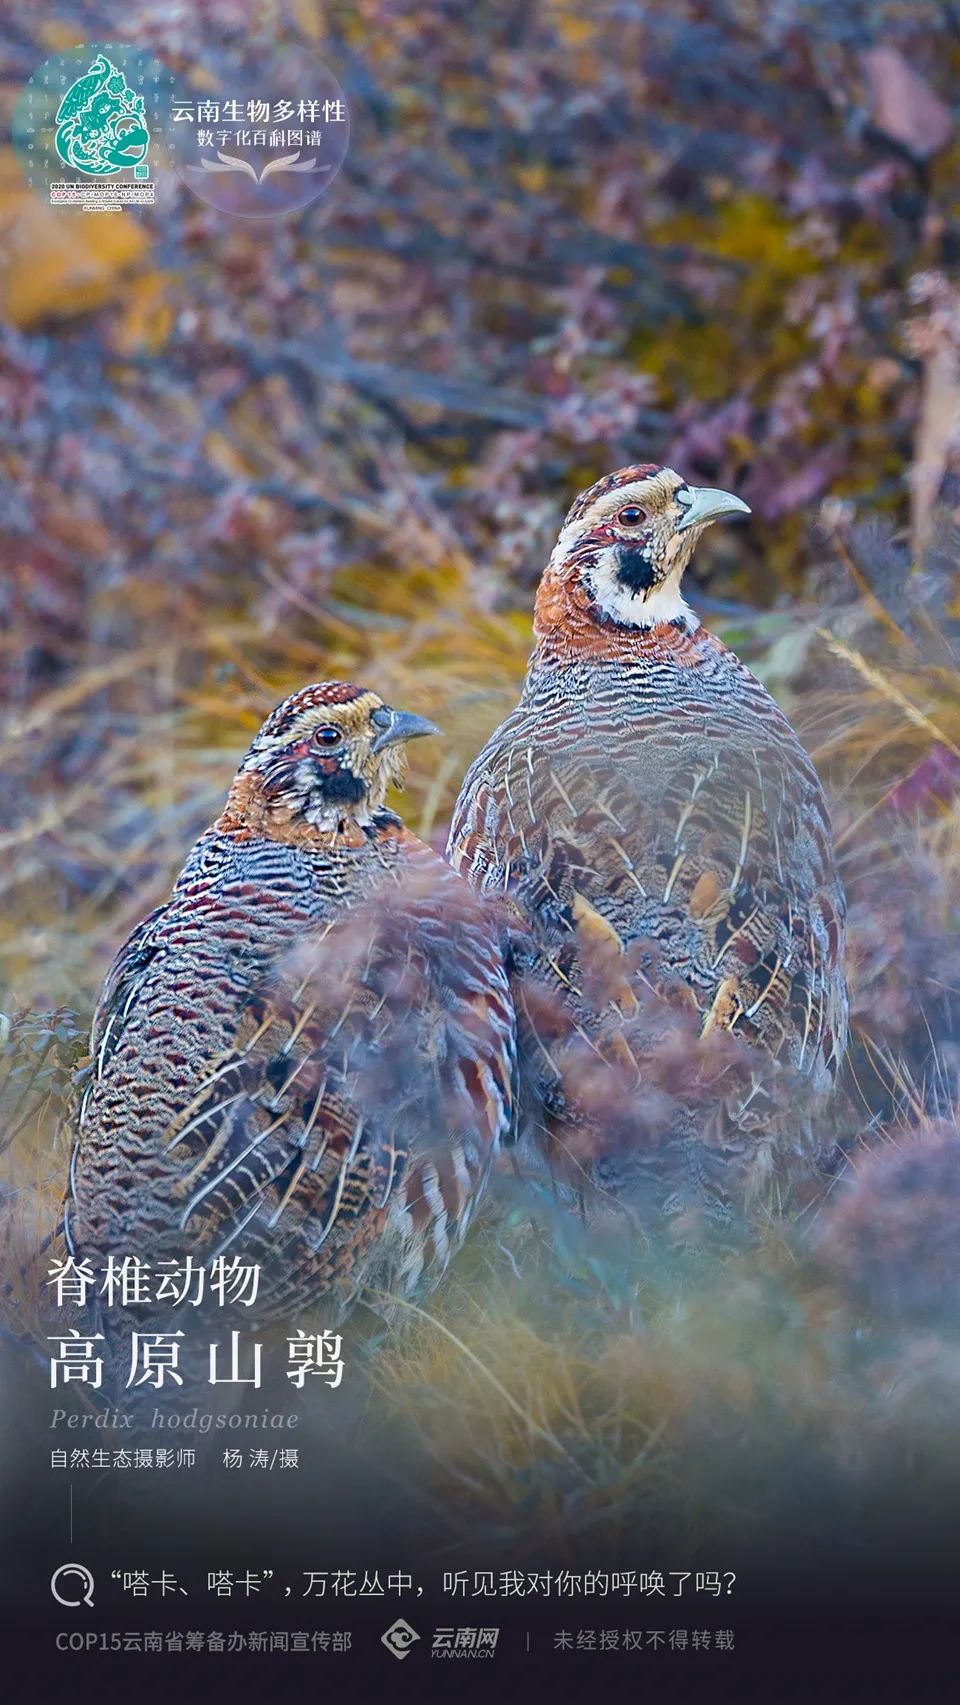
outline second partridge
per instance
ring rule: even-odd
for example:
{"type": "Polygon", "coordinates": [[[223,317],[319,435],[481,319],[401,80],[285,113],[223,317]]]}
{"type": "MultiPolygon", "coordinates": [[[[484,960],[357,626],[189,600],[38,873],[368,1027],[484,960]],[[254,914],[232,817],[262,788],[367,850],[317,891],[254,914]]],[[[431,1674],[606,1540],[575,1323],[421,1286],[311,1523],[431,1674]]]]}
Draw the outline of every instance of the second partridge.
{"type": "Polygon", "coordinates": [[[94,1264],[135,1254],[154,1262],[236,1256],[261,1268],[259,1316],[285,1318],[324,1300],[339,1317],[367,1284],[385,1294],[422,1292],[435,1284],[462,1240],[496,1154],[511,1125],[515,1055],[513,1010],[496,929],[482,900],[384,804],[387,787],[402,778],[406,741],[436,731],[425,719],[392,709],[374,692],[337,681],[304,688],[276,708],[251,744],[220,816],[193,848],[169,898],[130,937],[109,971],[93,1024],[93,1076],[81,1111],[71,1167],[65,1226],[71,1251],[94,1264]]]}
{"type": "Polygon", "coordinates": [[[667,1215],[692,1209],[722,1220],[732,1207],[817,1159],[829,1140],[819,1134],[816,1112],[832,1085],[845,1046],[844,907],[824,793],[813,766],[778,704],[731,651],[702,625],[682,594],[681,580],[697,540],[712,521],[749,510],[730,493],[691,486],[672,468],[643,464],[620,469],[583,492],[572,505],[536,595],[534,647],[520,703],[489,739],[469,770],[456,807],[448,850],[453,863],[481,892],[508,896],[534,938],[516,989],[527,1077],[536,1090],[534,1118],[557,1150],[588,1157],[592,1183],[615,1192],[633,1185],[667,1215]],[[675,1059],[669,1117],[661,1116],[655,1141],[639,1113],[631,1133],[622,1104],[650,1089],[642,1044],[663,1030],[663,1015],[652,1017],[654,992],[676,1013],[691,1061],[721,1042],[748,1064],[738,1092],[711,1109],[701,1084],[688,1096],[675,1059]],[[773,1105],[768,1079],[771,1064],[790,1086],[790,1108],[773,1105]],[[630,1066],[604,1085],[603,1062],[630,1066]]]}

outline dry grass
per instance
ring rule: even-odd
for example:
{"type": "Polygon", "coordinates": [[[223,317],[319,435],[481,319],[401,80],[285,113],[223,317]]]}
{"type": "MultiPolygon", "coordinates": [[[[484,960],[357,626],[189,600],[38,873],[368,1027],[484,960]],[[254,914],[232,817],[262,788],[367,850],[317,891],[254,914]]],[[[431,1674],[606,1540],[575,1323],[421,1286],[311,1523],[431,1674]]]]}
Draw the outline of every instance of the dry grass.
{"type": "MultiPolygon", "coordinates": [[[[848,1090],[857,1112],[848,1168],[827,1199],[763,1228],[758,1248],[724,1264],[671,1265],[624,1232],[598,1234],[555,1205],[542,1181],[500,1180],[489,1212],[439,1295],[367,1339],[372,1434],[380,1438],[384,1417],[415,1442],[425,1492],[487,1534],[566,1545],[627,1538],[637,1524],[702,1546],[718,1528],[762,1526],[799,1485],[923,1472],[949,1477],[944,1416],[960,1391],[957,1320],[878,1310],[851,1270],[822,1255],[866,1172],[857,1155],[920,1144],[933,1116],[955,1133],[956,1046],[951,1007],[957,976],[957,799],[931,757],[960,739],[960,704],[948,669],[925,659],[924,623],[902,623],[876,597],[857,594],[835,609],[812,611],[795,678],[777,683],[832,780],[851,914],[850,960],[854,1035],[848,1090]],[[814,629],[843,634],[819,646],[814,629]]],[[[386,692],[444,720],[450,735],[433,772],[424,753],[404,808],[420,832],[437,832],[467,758],[514,693],[527,647],[525,624],[476,610],[470,566],[447,552],[443,535],[420,529],[368,637],[353,620],[338,634],[321,612],[307,616],[298,642],[272,650],[249,619],[224,622],[209,610],[190,640],[151,665],[83,671],[8,724],[2,751],[18,775],[22,734],[68,742],[92,725],[98,735],[85,781],[50,769],[46,802],[6,841],[4,879],[18,903],[5,914],[3,951],[23,1006],[67,998],[80,1016],[22,1012],[7,1039],[1,1096],[6,1118],[0,1253],[8,1329],[29,1344],[47,1332],[42,1284],[64,1179],[72,1073],[83,1052],[83,1029],[107,956],[125,929],[163,893],[194,831],[210,816],[244,740],[270,701],[309,674],[369,674],[373,652],[386,692]],[[66,884],[68,933],[50,899],[51,883],[66,884]],[[82,893],[70,889],[70,867],[83,870],[82,893]],[[403,617],[416,581],[418,618],[403,617]],[[228,659],[229,692],[216,677],[228,659]]],[[[340,593],[360,600],[372,591],[361,572],[340,593]]],[[[929,1201],[930,1216],[957,1214],[955,1200],[929,1201]]],[[[762,673],[770,652],[751,657],[762,673]]]]}

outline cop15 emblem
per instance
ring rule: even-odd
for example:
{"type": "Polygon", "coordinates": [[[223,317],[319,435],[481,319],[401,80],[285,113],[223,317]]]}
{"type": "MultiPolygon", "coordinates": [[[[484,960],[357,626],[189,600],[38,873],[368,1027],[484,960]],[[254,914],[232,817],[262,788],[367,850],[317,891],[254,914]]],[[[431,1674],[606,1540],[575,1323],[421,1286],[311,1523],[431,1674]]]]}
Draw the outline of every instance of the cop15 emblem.
{"type": "Polygon", "coordinates": [[[55,146],[58,155],[69,166],[90,176],[101,178],[110,177],[125,169],[140,167],[146,157],[150,141],[144,98],[129,87],[123,74],[109,58],[100,52],[84,75],[77,78],[66,91],[56,114],[55,146]]]}
{"type": "Polygon", "coordinates": [[[17,158],[30,188],[51,206],[84,211],[121,211],[156,205],[156,177],[170,166],[164,130],[175,92],[175,79],[167,66],[127,44],[96,43],[80,46],[52,56],[38,67],[21,91],[13,115],[13,141],[17,158]]]}

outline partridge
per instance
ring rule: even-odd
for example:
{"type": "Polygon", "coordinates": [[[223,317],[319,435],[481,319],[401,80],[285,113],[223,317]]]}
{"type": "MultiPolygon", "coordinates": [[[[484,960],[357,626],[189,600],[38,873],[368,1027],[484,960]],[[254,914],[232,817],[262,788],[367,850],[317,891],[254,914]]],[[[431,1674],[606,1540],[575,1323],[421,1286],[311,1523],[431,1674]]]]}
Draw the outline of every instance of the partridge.
{"type": "Polygon", "coordinates": [[[565,1155],[596,1189],[645,1195],[658,1213],[722,1222],[759,1193],[771,1201],[791,1176],[816,1170],[829,1141],[818,1127],[817,1110],[830,1090],[845,1046],[844,907],[824,795],[813,765],[775,701],[729,648],[704,628],[682,595],[681,580],[697,540],[710,522],[749,510],[730,493],[691,486],[670,468],[636,464],[609,475],[576,497],[536,594],[534,647],[519,705],[490,737],[468,772],[455,809],[447,856],[482,894],[504,894],[529,932],[530,946],[518,952],[515,985],[528,1125],[537,1126],[561,1171],[565,1155]]]}
{"type": "Polygon", "coordinates": [[[207,1262],[226,1251],[261,1269],[257,1318],[290,1317],[297,1309],[323,1301],[338,1319],[367,1285],[383,1293],[413,1294],[435,1285],[464,1236],[512,1117],[516,1025],[496,928],[483,901],[384,804],[387,787],[403,778],[406,741],[438,731],[421,717],[392,709],[373,691],[329,681],[295,693],[270,714],[240,766],[222,814],[195,844],[168,900],[142,922],[120,951],[106,979],[92,1027],[92,1077],[79,1114],[65,1217],[70,1252],[99,1266],[108,1255],[207,1262]]]}

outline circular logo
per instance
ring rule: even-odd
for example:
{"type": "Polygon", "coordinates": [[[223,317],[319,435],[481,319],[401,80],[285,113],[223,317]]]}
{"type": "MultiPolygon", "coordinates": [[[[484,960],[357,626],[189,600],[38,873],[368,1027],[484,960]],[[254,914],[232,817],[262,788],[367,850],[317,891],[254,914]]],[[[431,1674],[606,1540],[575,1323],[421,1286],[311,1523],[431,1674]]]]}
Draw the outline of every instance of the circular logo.
{"type": "Polygon", "coordinates": [[[280,45],[267,62],[231,56],[212,64],[196,62],[178,77],[159,61],[124,44],[91,44],[52,56],[31,77],[14,108],[14,147],[29,184],[51,205],[86,210],[109,210],[154,204],[157,177],[172,172],[195,196],[220,211],[247,219],[275,217],[305,208],[330,187],[345,158],[351,133],[347,101],[333,73],[320,60],[298,48],[280,45]]]}
{"type": "Polygon", "coordinates": [[[164,127],[175,83],[170,71],[150,56],[122,44],[97,44],[54,55],[38,68],[21,93],[14,112],[13,137],[15,150],[30,186],[51,205],[90,211],[154,205],[156,168],[165,164],[164,127]]]}
{"type": "Polygon", "coordinates": [[[319,60],[295,47],[279,47],[267,63],[230,61],[226,68],[197,66],[177,91],[165,132],[174,169],[191,191],[208,204],[227,213],[252,219],[275,216],[304,208],[329,189],[346,156],[351,126],[346,99],[332,72],[319,60]]]}

